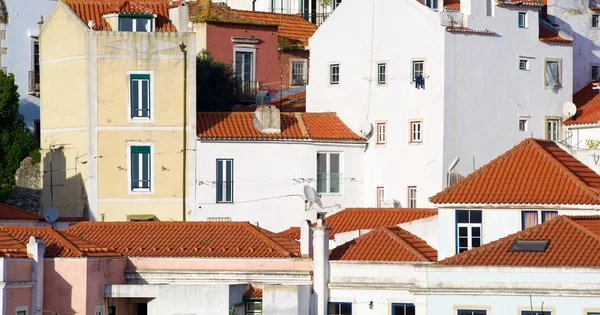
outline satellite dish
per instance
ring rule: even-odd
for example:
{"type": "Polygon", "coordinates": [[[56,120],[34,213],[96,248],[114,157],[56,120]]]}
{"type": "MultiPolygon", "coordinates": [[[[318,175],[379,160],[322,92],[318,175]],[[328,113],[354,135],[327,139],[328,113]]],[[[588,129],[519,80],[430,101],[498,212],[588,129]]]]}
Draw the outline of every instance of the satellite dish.
{"type": "Polygon", "coordinates": [[[367,138],[370,138],[373,132],[373,126],[370,122],[366,121],[365,121],[360,124],[359,128],[361,135],[362,135],[367,138]]]}
{"type": "Polygon", "coordinates": [[[568,102],[563,105],[562,112],[565,117],[570,118],[574,116],[576,114],[577,108],[575,104],[571,102],[568,102]]]}
{"type": "Polygon", "coordinates": [[[59,214],[59,210],[55,207],[49,207],[51,208],[47,208],[44,213],[44,217],[46,221],[51,223],[55,222],[58,218],[59,214]]]}
{"type": "Polygon", "coordinates": [[[317,194],[315,190],[315,189],[308,185],[305,185],[304,188],[304,195],[306,199],[307,200],[312,203],[316,201],[318,198],[317,194]]]}
{"type": "Polygon", "coordinates": [[[455,168],[459,161],[459,157],[456,157],[452,162],[449,167],[448,170],[448,172],[450,172],[455,168]]]}

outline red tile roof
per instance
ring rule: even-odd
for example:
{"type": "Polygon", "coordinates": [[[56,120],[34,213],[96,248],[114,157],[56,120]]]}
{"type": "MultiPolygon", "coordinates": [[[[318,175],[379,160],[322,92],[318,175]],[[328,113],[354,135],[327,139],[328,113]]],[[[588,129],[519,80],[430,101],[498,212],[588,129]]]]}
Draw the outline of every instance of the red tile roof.
{"type": "Polygon", "coordinates": [[[291,227],[287,229],[278,233],[277,234],[281,236],[289,238],[293,240],[299,240],[300,238],[300,227],[291,227]]]}
{"type": "Polygon", "coordinates": [[[121,256],[105,247],[99,247],[89,242],[77,239],[65,234],[61,231],[57,231],[49,227],[10,226],[0,226],[0,257],[28,257],[26,247],[30,236],[41,237],[46,248],[45,257],[116,257],[121,256]]]}
{"type": "Polygon", "coordinates": [[[542,23],[539,23],[539,40],[543,42],[558,43],[565,43],[565,44],[574,42],[570,39],[564,38],[559,35],[558,31],[554,30],[547,26],[542,23]]]}
{"type": "Polygon", "coordinates": [[[325,141],[350,141],[365,142],[364,138],[357,135],[338,118],[335,113],[281,113],[281,133],[262,133],[253,126],[254,113],[238,112],[199,112],[197,115],[197,130],[198,138],[203,139],[267,139],[271,140],[284,139],[307,139],[325,141]],[[307,132],[306,136],[302,131],[301,126],[302,122],[306,126],[307,132]]]}
{"type": "Polygon", "coordinates": [[[546,5],[546,0],[541,1],[533,0],[499,0],[498,2],[498,6],[508,6],[529,7],[541,7],[545,5],[546,5]]]}
{"type": "Polygon", "coordinates": [[[93,29],[99,31],[112,31],[111,27],[104,18],[103,15],[113,13],[151,13],[157,15],[155,22],[155,30],[162,32],[175,32],[176,28],[170,21],[168,11],[170,4],[170,0],[63,0],[82,21],[87,26],[89,20],[94,21],[95,25],[93,29]]]}
{"type": "Polygon", "coordinates": [[[600,11],[600,7],[596,6],[594,7],[590,6],[589,9],[593,11],[600,11]]]}
{"type": "Polygon", "coordinates": [[[529,138],[522,142],[484,166],[429,199],[436,204],[600,204],[600,176],[583,164],[552,141],[529,138]]]}
{"type": "Polygon", "coordinates": [[[444,9],[448,10],[459,11],[460,9],[460,0],[447,0],[445,1],[444,2],[444,9]]]}
{"type": "Polygon", "coordinates": [[[251,286],[248,290],[244,293],[243,298],[248,299],[262,299],[262,289],[251,286]]]}
{"type": "Polygon", "coordinates": [[[326,218],[326,225],[331,228],[329,233],[332,240],[335,234],[363,229],[375,229],[381,227],[389,227],[412,221],[437,215],[437,209],[403,208],[348,208],[332,215],[326,218]]]}
{"type": "Polygon", "coordinates": [[[591,82],[573,95],[573,103],[575,103],[577,107],[577,111],[575,116],[564,121],[564,125],[590,124],[594,124],[600,122],[600,90],[593,90],[594,84],[599,84],[600,82],[591,82]]]}
{"type": "Polygon", "coordinates": [[[6,204],[0,203],[0,220],[28,220],[39,221],[44,219],[39,216],[6,204]]]}
{"type": "Polygon", "coordinates": [[[476,30],[465,27],[448,27],[447,26],[446,31],[453,33],[461,33],[479,35],[488,35],[488,36],[492,35],[496,35],[496,33],[488,30],[476,30]]]}
{"type": "Polygon", "coordinates": [[[437,263],[441,265],[505,266],[527,266],[531,267],[556,266],[599,267],[600,263],[600,217],[590,217],[584,218],[560,216],[543,223],[484,245],[443,260],[437,263]],[[548,246],[544,252],[512,252],[508,250],[516,240],[549,240],[548,246]]]}
{"type": "Polygon", "coordinates": [[[295,241],[255,226],[247,222],[82,222],[69,227],[63,231],[67,234],[79,239],[110,247],[120,254],[127,257],[201,257],[224,258],[286,258],[299,256],[299,243],[295,241]]]}
{"type": "Polygon", "coordinates": [[[199,0],[196,4],[191,7],[189,11],[189,15],[190,21],[196,22],[237,24],[246,25],[278,26],[276,24],[262,21],[250,20],[234,13],[231,9],[227,7],[225,3],[214,3],[209,0],[199,0]]]}
{"type": "Polygon", "coordinates": [[[308,45],[308,39],[314,34],[318,27],[317,25],[311,23],[303,18],[301,14],[286,14],[252,11],[232,10],[234,14],[236,14],[246,19],[256,21],[261,21],[267,23],[272,23],[278,25],[279,36],[290,41],[286,44],[305,46],[308,45]]]}
{"type": "Polygon", "coordinates": [[[369,232],[332,250],[330,254],[330,260],[337,260],[372,261],[390,261],[433,262],[437,261],[437,251],[428,245],[425,241],[405,230],[397,227],[380,227],[369,232]]]}

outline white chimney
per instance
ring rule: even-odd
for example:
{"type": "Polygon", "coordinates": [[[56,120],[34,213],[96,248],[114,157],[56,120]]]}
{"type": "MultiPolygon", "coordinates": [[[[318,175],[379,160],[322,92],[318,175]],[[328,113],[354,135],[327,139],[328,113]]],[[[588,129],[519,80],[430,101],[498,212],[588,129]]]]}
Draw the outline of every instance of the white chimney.
{"type": "Polygon", "coordinates": [[[258,130],[262,133],[281,133],[280,117],[280,113],[279,109],[275,106],[271,105],[265,105],[263,106],[258,106],[255,112],[255,116],[253,120],[253,124],[257,130],[258,130]]]}
{"type": "Polygon", "coordinates": [[[317,315],[327,315],[328,298],[329,268],[329,229],[325,224],[325,220],[322,216],[317,219],[316,226],[312,228],[313,232],[313,274],[314,278],[313,283],[313,289],[316,296],[317,308],[317,315]]]}
{"type": "Polygon", "coordinates": [[[313,250],[312,246],[313,240],[313,232],[311,228],[311,224],[310,220],[304,220],[300,227],[300,241],[301,249],[300,251],[301,255],[305,255],[311,258],[313,257],[313,250]]]}
{"type": "Polygon", "coordinates": [[[178,32],[189,32],[190,30],[189,11],[187,2],[183,1],[175,7],[169,7],[169,18],[171,22],[175,27],[178,32]]]}
{"type": "Polygon", "coordinates": [[[32,259],[32,279],[34,283],[32,290],[31,305],[32,308],[31,313],[37,315],[42,315],[44,291],[44,266],[45,246],[42,240],[43,238],[31,236],[27,245],[27,253],[32,259]]]}

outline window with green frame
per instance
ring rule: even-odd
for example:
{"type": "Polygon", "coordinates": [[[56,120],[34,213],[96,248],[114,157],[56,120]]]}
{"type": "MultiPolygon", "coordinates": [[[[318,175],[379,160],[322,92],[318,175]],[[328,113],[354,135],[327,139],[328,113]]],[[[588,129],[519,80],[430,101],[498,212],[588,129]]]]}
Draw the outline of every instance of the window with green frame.
{"type": "Polygon", "coordinates": [[[131,150],[130,155],[131,159],[130,172],[131,181],[130,186],[130,191],[151,191],[151,184],[152,164],[151,157],[151,147],[146,145],[141,145],[139,146],[131,146],[130,149],[131,150]]]}
{"type": "Polygon", "coordinates": [[[150,118],[151,116],[150,108],[151,102],[151,81],[150,74],[130,74],[130,104],[131,108],[130,110],[132,119],[141,118],[150,118]]]}
{"type": "Polygon", "coordinates": [[[120,14],[118,18],[118,30],[125,32],[152,32],[152,26],[153,15],[145,14],[120,14]]]}

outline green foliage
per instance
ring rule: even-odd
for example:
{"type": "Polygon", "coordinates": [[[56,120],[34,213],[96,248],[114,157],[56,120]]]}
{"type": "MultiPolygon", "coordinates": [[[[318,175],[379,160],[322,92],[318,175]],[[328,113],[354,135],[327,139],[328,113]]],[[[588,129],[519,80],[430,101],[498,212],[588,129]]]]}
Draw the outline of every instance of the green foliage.
{"type": "Polygon", "coordinates": [[[29,153],[29,157],[31,157],[33,162],[38,164],[41,163],[41,153],[40,149],[34,149],[29,153]]]}
{"type": "Polygon", "coordinates": [[[587,148],[592,149],[597,149],[600,145],[600,139],[586,139],[586,144],[587,148]]]}
{"type": "Polygon", "coordinates": [[[32,151],[39,146],[36,139],[32,133],[26,126],[23,117],[19,112],[19,95],[14,80],[14,76],[0,71],[0,202],[2,202],[7,198],[14,183],[14,176],[16,171],[19,167],[21,161],[32,151]]]}
{"type": "Polygon", "coordinates": [[[196,65],[197,111],[226,111],[230,110],[236,99],[235,92],[235,81],[233,75],[233,70],[231,65],[215,60],[208,50],[204,50],[197,56],[196,65]]]}

